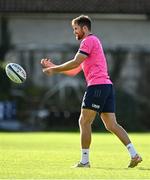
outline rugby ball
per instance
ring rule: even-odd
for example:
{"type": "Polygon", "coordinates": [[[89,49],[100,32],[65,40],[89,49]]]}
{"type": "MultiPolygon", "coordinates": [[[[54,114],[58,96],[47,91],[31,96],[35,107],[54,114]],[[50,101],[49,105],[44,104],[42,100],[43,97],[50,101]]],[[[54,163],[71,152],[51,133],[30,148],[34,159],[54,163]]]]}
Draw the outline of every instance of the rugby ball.
{"type": "Polygon", "coordinates": [[[10,63],[6,65],[5,70],[7,75],[10,79],[11,80],[14,82],[19,84],[25,82],[26,78],[26,72],[23,67],[18,64],[14,63],[10,63]]]}

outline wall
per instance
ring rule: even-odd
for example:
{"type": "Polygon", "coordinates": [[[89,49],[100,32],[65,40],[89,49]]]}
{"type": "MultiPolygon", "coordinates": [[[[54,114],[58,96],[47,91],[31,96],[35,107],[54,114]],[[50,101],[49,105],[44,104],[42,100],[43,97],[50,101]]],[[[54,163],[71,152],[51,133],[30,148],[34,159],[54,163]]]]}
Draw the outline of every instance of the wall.
{"type": "MultiPolygon", "coordinates": [[[[26,44],[30,43],[41,44],[50,44],[77,43],[72,33],[72,30],[70,26],[70,20],[79,14],[72,14],[74,15],[66,14],[40,14],[32,15],[34,14],[24,15],[8,15],[10,21],[9,25],[12,36],[12,40],[14,44],[20,44],[24,43],[26,44]]],[[[136,45],[134,44],[142,45],[146,45],[150,46],[150,38],[149,33],[150,25],[150,21],[147,21],[145,16],[140,16],[132,15],[134,16],[120,15],[115,15],[117,16],[111,15],[95,15],[91,15],[93,22],[93,32],[102,38],[103,43],[108,46],[125,45],[136,45]]]]}

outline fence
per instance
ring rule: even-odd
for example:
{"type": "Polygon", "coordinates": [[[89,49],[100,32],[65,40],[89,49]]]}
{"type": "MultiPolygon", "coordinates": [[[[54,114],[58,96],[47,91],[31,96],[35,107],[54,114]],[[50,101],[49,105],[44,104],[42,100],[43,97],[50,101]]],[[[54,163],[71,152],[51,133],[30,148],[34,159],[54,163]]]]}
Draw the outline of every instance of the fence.
{"type": "MultiPolygon", "coordinates": [[[[26,83],[19,86],[12,83],[11,94],[15,99],[17,104],[17,116],[21,121],[25,123],[25,129],[40,130],[67,128],[72,129],[78,126],[77,120],[79,116],[81,100],[86,86],[83,78],[83,74],[73,78],[63,76],[63,75],[54,76],[53,78],[48,78],[42,74],[41,68],[39,62],[42,57],[53,57],[59,64],[61,59],[67,59],[72,58],[77,48],[76,46],[70,45],[44,47],[34,46],[26,47],[16,47],[7,54],[6,59],[9,59],[12,63],[15,60],[26,69],[28,78],[26,83]]],[[[149,109],[150,103],[148,99],[150,98],[150,90],[149,79],[150,63],[149,59],[150,55],[150,48],[138,47],[133,48],[127,47],[122,47],[110,48],[104,48],[108,63],[110,73],[115,86],[116,92],[117,108],[116,108],[118,120],[125,128],[131,131],[148,131],[150,128],[149,115],[149,109]]],[[[100,129],[98,120],[93,124],[94,130],[100,129]]]]}

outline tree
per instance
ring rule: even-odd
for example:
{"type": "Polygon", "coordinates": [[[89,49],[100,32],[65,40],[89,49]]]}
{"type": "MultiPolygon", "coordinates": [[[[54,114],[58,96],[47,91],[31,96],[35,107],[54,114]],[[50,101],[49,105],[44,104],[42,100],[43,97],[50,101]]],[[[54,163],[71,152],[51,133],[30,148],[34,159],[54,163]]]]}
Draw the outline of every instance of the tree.
{"type": "Polygon", "coordinates": [[[3,15],[0,19],[0,29],[1,27],[0,32],[0,78],[1,76],[0,81],[1,86],[0,91],[0,96],[1,94],[0,98],[3,99],[7,98],[9,96],[10,92],[10,82],[5,74],[5,71],[2,65],[3,62],[6,54],[11,47],[10,37],[10,33],[8,27],[8,19],[5,17],[3,15]]]}

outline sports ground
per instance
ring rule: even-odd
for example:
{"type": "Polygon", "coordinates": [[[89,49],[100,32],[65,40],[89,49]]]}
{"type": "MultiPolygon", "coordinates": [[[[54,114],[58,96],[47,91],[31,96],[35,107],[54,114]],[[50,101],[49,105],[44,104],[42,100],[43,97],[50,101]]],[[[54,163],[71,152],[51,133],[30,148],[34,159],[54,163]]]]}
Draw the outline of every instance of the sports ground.
{"type": "Polygon", "coordinates": [[[91,168],[72,168],[71,166],[75,164],[80,158],[80,144],[79,140],[80,136],[79,133],[61,132],[58,133],[54,132],[49,132],[45,133],[0,133],[0,179],[112,179],[150,179],[150,133],[133,133],[129,134],[131,139],[143,158],[143,162],[139,166],[132,169],[127,168],[128,163],[130,159],[127,151],[124,147],[118,140],[115,136],[109,133],[93,133],[91,150],[90,153],[91,164],[91,168]]]}

